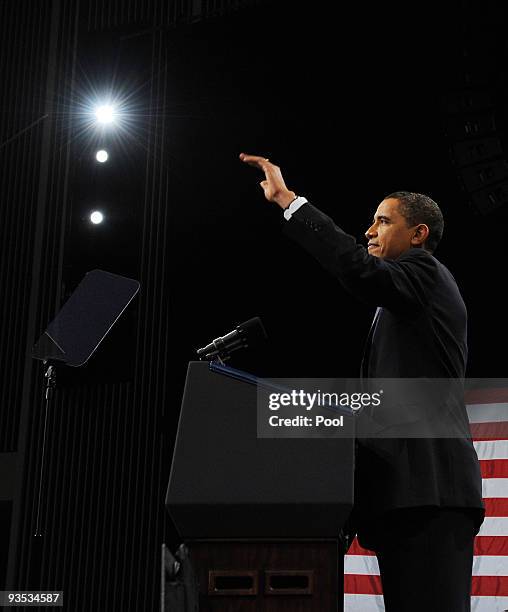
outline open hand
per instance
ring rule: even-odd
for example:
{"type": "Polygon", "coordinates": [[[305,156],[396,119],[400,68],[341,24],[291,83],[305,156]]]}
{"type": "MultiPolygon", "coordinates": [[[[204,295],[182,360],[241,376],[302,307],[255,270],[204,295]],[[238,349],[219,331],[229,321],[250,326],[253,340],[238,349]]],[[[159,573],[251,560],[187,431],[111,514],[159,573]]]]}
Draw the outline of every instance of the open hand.
{"type": "Polygon", "coordinates": [[[283,209],[287,208],[292,200],[296,198],[296,194],[288,189],[283,178],[279,167],[270,162],[268,158],[252,155],[244,153],[240,153],[239,157],[244,162],[263,171],[265,175],[265,180],[261,181],[260,185],[264,192],[265,197],[268,201],[277,203],[283,209]]]}

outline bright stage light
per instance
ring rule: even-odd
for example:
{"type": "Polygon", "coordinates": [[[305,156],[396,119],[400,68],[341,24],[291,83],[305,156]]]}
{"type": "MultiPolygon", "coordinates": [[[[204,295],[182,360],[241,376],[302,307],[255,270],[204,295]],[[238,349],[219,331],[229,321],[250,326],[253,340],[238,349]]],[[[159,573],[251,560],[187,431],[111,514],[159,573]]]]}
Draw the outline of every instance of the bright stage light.
{"type": "Polygon", "coordinates": [[[96,107],[95,112],[95,116],[98,123],[103,124],[108,124],[113,122],[115,118],[115,110],[113,106],[109,105],[102,105],[96,107]]]}
{"type": "MultiPolygon", "coordinates": [[[[99,163],[109,163],[111,153],[108,148],[119,145],[124,146],[128,142],[138,146],[145,139],[147,118],[149,114],[148,110],[136,90],[132,91],[125,85],[119,86],[117,92],[110,88],[99,90],[92,87],[88,90],[84,89],[76,94],[77,98],[74,103],[76,120],[76,130],[74,137],[80,140],[79,146],[86,149],[87,156],[99,163]],[[108,159],[103,160],[97,156],[98,151],[107,148],[108,159]]],[[[100,153],[103,158],[105,153],[100,153]]]]}
{"type": "Polygon", "coordinates": [[[109,156],[106,150],[100,150],[96,152],[96,160],[101,163],[103,163],[107,161],[109,156]]]}
{"type": "Polygon", "coordinates": [[[104,219],[104,215],[99,211],[93,211],[90,216],[90,221],[94,224],[101,224],[104,219]]]}

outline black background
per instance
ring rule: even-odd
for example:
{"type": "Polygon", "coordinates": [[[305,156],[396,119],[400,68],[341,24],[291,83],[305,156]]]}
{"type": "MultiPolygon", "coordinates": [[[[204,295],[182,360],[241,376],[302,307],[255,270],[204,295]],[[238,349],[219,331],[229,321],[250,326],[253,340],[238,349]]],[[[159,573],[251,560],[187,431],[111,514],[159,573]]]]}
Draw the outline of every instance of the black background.
{"type": "Polygon", "coordinates": [[[461,181],[453,146],[466,140],[463,112],[450,113],[450,98],[477,93],[490,98],[489,108],[470,111],[488,118],[487,136],[499,139],[504,164],[507,148],[506,18],[499,2],[468,2],[356,5],[275,1],[229,3],[236,8],[205,12],[214,2],[199,2],[204,14],[193,23],[168,14],[180,3],[83,0],[79,3],[53,1],[46,5],[6,3],[0,7],[1,57],[6,76],[1,86],[0,205],[5,214],[0,225],[1,281],[0,460],[15,457],[20,468],[11,478],[19,485],[2,507],[4,534],[12,546],[0,561],[0,580],[7,571],[17,588],[64,588],[73,610],[156,609],[161,542],[173,548],[181,541],[166,512],[164,501],[187,366],[199,348],[253,316],[261,316],[269,336],[267,344],[234,355],[230,365],[267,377],[356,377],[373,310],[356,301],[308,255],[282,235],[282,211],[262,197],[262,174],[238,160],[240,151],[263,155],[280,166],[289,188],[303,195],[361,242],[381,199],[396,189],[427,193],[443,208],[446,232],[435,255],[454,273],[469,312],[469,377],[505,376],[505,233],[508,202],[483,215],[461,181]],[[46,483],[43,508],[48,537],[33,538],[44,414],[42,366],[32,361],[30,348],[87,271],[98,268],[141,280],[141,291],[83,368],[58,368],[58,386],[49,414],[46,483]],[[98,130],[88,122],[94,104],[106,91],[125,99],[125,129],[98,130]],[[105,212],[105,223],[92,227],[87,217],[95,207],[105,212]],[[110,161],[100,166],[93,158],[98,147],[109,149],[110,161]]]}
{"type": "MultiPolygon", "coordinates": [[[[182,364],[193,358],[194,350],[252,316],[261,315],[269,335],[269,344],[260,352],[236,356],[231,363],[259,374],[328,376],[356,374],[372,312],[354,300],[309,257],[281,236],[281,211],[265,200],[258,185],[262,174],[238,161],[240,151],[266,156],[281,167],[287,186],[310,200],[360,241],[379,202],[391,191],[410,190],[428,194],[440,204],[445,217],[445,235],[436,255],[455,274],[469,310],[469,376],[503,376],[502,349],[505,339],[501,285],[504,272],[503,207],[485,217],[475,211],[460,184],[451,158],[445,101],[464,81],[466,55],[499,105],[495,108],[498,135],[504,139],[502,99],[505,95],[504,46],[501,27],[492,8],[478,21],[474,9],[448,3],[446,12],[431,8],[349,7],[348,14],[327,14],[293,3],[267,3],[167,33],[167,70],[170,89],[160,107],[149,111],[168,116],[164,135],[169,182],[167,207],[170,223],[165,282],[171,284],[170,308],[175,367],[183,374],[182,364]]],[[[89,228],[77,214],[73,230],[81,239],[68,241],[68,277],[74,281],[92,262],[107,269],[136,273],[136,237],[142,218],[139,202],[144,180],[131,164],[142,148],[139,142],[151,135],[137,117],[139,139],[124,139],[123,159],[110,161],[108,181],[82,168],[76,172],[107,198],[114,221],[106,228],[89,228]]],[[[138,37],[123,40],[119,33],[116,45],[108,37],[111,72],[119,76],[136,55],[139,107],[149,83],[143,79],[151,48],[138,37]]],[[[114,379],[125,375],[129,347],[116,333],[114,348],[108,338],[95,356],[118,354],[118,371],[107,374],[114,379]]],[[[80,54],[93,67],[89,49],[97,48],[97,37],[92,36],[80,54]]],[[[103,73],[108,64],[107,52],[100,63],[103,73]]]]}

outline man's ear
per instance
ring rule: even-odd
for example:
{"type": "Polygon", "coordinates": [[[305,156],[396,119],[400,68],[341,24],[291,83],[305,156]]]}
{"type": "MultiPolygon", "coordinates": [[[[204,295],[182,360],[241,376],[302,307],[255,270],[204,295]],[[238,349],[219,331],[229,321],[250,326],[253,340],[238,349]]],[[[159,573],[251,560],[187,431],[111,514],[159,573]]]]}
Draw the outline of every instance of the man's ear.
{"type": "Polygon", "coordinates": [[[426,224],[418,224],[415,229],[413,236],[410,243],[414,246],[423,246],[429,235],[430,231],[426,224]]]}

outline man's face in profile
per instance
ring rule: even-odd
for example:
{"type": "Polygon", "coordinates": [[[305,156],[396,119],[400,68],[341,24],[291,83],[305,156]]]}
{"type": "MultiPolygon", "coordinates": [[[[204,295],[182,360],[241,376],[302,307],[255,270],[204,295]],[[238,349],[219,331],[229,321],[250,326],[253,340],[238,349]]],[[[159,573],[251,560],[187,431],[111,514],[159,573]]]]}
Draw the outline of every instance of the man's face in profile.
{"type": "Polygon", "coordinates": [[[399,202],[396,198],[389,198],[382,201],[378,207],[374,216],[373,225],[366,231],[365,235],[368,240],[368,250],[369,254],[380,258],[396,259],[404,252],[411,248],[412,244],[411,240],[414,235],[414,227],[408,228],[405,218],[398,212],[399,202]]]}

